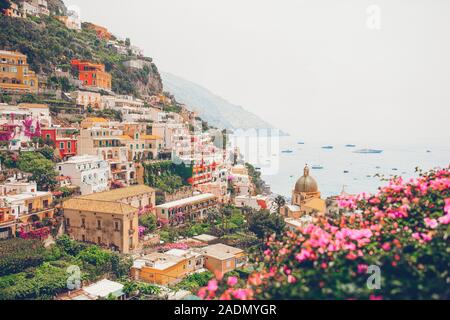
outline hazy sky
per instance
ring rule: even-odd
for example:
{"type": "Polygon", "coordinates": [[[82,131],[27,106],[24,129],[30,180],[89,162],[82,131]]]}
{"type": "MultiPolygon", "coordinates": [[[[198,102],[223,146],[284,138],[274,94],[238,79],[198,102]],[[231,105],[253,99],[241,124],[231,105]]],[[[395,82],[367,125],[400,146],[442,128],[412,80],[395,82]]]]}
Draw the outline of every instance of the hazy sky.
{"type": "Polygon", "coordinates": [[[304,140],[339,141],[376,144],[391,141],[399,144],[432,143],[448,144],[450,135],[450,0],[386,0],[382,1],[348,0],[129,0],[65,0],[66,5],[74,4],[80,8],[82,19],[106,26],[116,35],[131,38],[132,43],[142,47],[147,55],[152,57],[159,68],[202,85],[233,103],[241,105],[277,126],[304,140]],[[379,21],[376,14],[377,7],[380,11],[379,21]]]}

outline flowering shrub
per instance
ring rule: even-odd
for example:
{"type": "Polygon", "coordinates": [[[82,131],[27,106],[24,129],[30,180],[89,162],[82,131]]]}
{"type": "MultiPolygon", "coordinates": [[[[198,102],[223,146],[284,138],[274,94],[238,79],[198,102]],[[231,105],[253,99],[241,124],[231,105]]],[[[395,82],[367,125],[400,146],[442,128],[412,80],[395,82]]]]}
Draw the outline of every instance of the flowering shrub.
{"type": "Polygon", "coordinates": [[[448,284],[449,256],[448,239],[450,216],[450,169],[442,169],[420,174],[420,178],[405,181],[401,178],[394,178],[375,195],[367,195],[349,196],[339,199],[339,205],[347,209],[348,213],[336,218],[324,217],[315,218],[315,222],[295,232],[286,232],[282,240],[278,241],[272,235],[267,241],[261,253],[253,258],[257,270],[246,279],[238,279],[233,277],[213,279],[197,293],[202,299],[448,299],[450,291],[448,284]],[[372,273],[373,266],[379,267],[379,286],[369,286],[376,275],[372,273]]]}

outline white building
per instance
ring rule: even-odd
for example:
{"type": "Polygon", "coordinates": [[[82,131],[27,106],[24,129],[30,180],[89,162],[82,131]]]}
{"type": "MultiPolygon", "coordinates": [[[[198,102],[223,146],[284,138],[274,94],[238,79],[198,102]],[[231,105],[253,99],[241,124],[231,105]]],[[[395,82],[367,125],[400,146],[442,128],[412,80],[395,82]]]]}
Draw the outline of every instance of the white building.
{"type": "Polygon", "coordinates": [[[105,191],[109,190],[110,167],[108,162],[96,156],[86,155],[76,156],[69,159],[68,161],[57,164],[57,170],[61,176],[65,176],[70,177],[71,183],[79,187],[82,195],[105,191]]]}
{"type": "Polygon", "coordinates": [[[252,196],[247,196],[238,196],[234,199],[236,207],[240,208],[245,207],[250,207],[255,210],[269,209],[269,211],[272,207],[272,202],[273,202],[270,198],[270,197],[262,195],[252,196]]]}
{"type": "Polygon", "coordinates": [[[80,106],[85,110],[89,107],[90,107],[95,110],[101,110],[104,108],[103,99],[100,93],[96,92],[77,90],[79,91],[75,91],[71,92],[71,96],[79,107],[80,106]]]}

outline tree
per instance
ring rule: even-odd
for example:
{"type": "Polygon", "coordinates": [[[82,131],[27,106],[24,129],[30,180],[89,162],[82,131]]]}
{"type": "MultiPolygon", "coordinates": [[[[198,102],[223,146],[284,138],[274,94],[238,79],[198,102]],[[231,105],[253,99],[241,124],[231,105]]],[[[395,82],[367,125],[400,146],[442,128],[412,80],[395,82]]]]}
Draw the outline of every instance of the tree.
{"type": "Polygon", "coordinates": [[[0,0],[0,13],[1,13],[5,10],[9,8],[10,8],[11,4],[9,0],[0,0]]]}
{"type": "Polygon", "coordinates": [[[225,206],[220,210],[222,217],[222,227],[224,231],[228,229],[228,222],[231,217],[233,213],[233,208],[230,206],[225,206]]]}
{"type": "Polygon", "coordinates": [[[18,164],[18,168],[21,170],[32,174],[31,179],[37,183],[39,190],[47,191],[52,189],[56,184],[56,180],[57,174],[54,168],[53,162],[47,159],[40,153],[25,152],[21,154],[18,164]]]}
{"type": "Polygon", "coordinates": [[[253,214],[248,217],[248,222],[249,230],[255,234],[259,239],[266,239],[270,235],[274,234],[279,235],[283,232],[285,225],[284,219],[277,214],[272,214],[267,210],[262,210],[253,214]]]}
{"type": "Polygon", "coordinates": [[[148,234],[154,232],[156,228],[157,224],[157,220],[156,217],[152,214],[147,214],[140,217],[139,218],[139,225],[140,225],[146,228],[144,234],[148,234]]]}
{"type": "Polygon", "coordinates": [[[131,43],[130,38],[126,38],[125,43],[126,46],[129,47],[130,47],[131,43]]]}
{"type": "Polygon", "coordinates": [[[54,153],[54,149],[52,147],[45,145],[45,146],[38,150],[38,152],[42,154],[47,160],[49,160],[53,161],[55,157],[54,153]]]}
{"type": "Polygon", "coordinates": [[[286,203],[286,201],[284,197],[280,195],[278,195],[274,200],[274,201],[277,206],[277,212],[279,212],[281,207],[283,207],[286,203]]]}

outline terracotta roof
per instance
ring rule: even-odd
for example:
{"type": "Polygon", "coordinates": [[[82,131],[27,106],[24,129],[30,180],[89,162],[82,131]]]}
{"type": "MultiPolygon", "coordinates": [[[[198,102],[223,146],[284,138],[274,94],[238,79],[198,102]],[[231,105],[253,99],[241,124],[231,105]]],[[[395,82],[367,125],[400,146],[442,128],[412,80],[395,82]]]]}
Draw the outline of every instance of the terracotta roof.
{"type": "Polygon", "coordinates": [[[155,135],[142,135],[140,138],[144,140],[161,140],[163,139],[159,136],[155,135]]]}
{"type": "Polygon", "coordinates": [[[87,118],[82,121],[84,122],[108,122],[108,120],[104,118],[96,117],[89,117],[91,118],[87,118]]]}
{"type": "Polygon", "coordinates": [[[118,201],[122,199],[143,194],[150,193],[155,191],[154,189],[145,185],[138,185],[122,188],[112,190],[83,196],[77,198],[81,199],[100,200],[109,201],[118,201]]]}
{"type": "Polygon", "coordinates": [[[48,105],[44,104],[40,104],[26,103],[21,103],[17,106],[20,108],[33,108],[48,109],[48,105]]]}
{"type": "Polygon", "coordinates": [[[96,212],[100,213],[121,214],[127,214],[136,212],[138,208],[135,208],[129,205],[117,202],[97,200],[86,199],[80,198],[73,198],[68,200],[63,203],[63,209],[82,211],[96,212]]]}
{"type": "Polygon", "coordinates": [[[206,247],[199,249],[197,249],[197,252],[199,252],[207,256],[210,256],[220,260],[224,260],[232,258],[237,254],[243,253],[244,251],[238,248],[232,247],[224,244],[218,243],[219,244],[210,245],[206,247]]]}
{"type": "Polygon", "coordinates": [[[125,140],[132,140],[132,138],[130,136],[126,135],[121,135],[114,137],[117,138],[125,140]]]}

